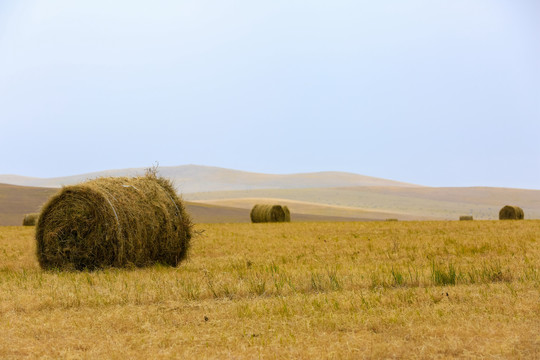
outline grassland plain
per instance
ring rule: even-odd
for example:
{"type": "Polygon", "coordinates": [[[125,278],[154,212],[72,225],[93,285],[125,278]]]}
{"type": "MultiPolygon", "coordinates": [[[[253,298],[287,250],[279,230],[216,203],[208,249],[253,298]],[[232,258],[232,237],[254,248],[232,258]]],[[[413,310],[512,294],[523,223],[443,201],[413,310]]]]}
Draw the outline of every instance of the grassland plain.
{"type": "Polygon", "coordinates": [[[110,269],[93,272],[60,272],[40,270],[35,255],[33,228],[0,226],[0,358],[251,358],[524,358],[540,358],[540,220],[519,221],[377,222],[247,224],[200,224],[197,228],[205,232],[194,240],[190,258],[177,268],[158,266],[142,269],[110,269]]]}

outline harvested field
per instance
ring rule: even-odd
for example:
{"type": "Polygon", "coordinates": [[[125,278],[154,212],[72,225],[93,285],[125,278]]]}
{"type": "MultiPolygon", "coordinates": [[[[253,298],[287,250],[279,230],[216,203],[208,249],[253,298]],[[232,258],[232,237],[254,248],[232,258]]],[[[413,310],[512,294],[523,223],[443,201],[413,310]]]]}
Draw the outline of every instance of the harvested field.
{"type": "Polygon", "coordinates": [[[195,230],[204,230],[203,235],[194,238],[189,258],[176,268],[157,265],[139,269],[112,269],[90,272],[42,272],[36,258],[32,228],[0,226],[0,358],[231,358],[411,358],[537,358],[540,354],[540,245],[540,220],[525,220],[517,222],[497,221],[298,223],[262,224],[199,224],[195,230]]]}

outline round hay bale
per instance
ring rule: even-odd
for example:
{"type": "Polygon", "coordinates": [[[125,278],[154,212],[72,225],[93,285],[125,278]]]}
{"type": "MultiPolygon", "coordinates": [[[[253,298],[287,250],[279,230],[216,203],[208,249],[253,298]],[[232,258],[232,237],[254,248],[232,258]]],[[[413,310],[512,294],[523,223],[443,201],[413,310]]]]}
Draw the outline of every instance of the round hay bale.
{"type": "Polygon", "coordinates": [[[42,269],[89,270],[111,267],[141,267],[159,263],[175,266],[186,257],[192,235],[192,222],[170,181],[151,174],[143,177],[134,177],[100,178],[76,185],[64,187],[61,191],[50,199],[41,212],[36,229],[37,256],[42,269]]]}
{"type": "Polygon", "coordinates": [[[290,222],[290,212],[287,206],[277,205],[260,204],[256,204],[252,209],[250,215],[252,223],[273,222],[290,222]]]}
{"type": "Polygon", "coordinates": [[[500,210],[499,215],[499,219],[501,220],[505,220],[510,219],[519,220],[524,219],[524,213],[522,209],[520,207],[516,206],[506,205],[500,210]]]}
{"type": "Polygon", "coordinates": [[[25,214],[22,224],[24,226],[35,226],[37,222],[39,215],[39,213],[32,213],[28,214],[25,214]]]}
{"type": "Polygon", "coordinates": [[[285,222],[290,222],[291,220],[291,216],[290,211],[287,206],[283,206],[283,209],[285,213],[285,222]]]}
{"type": "Polygon", "coordinates": [[[461,221],[468,221],[473,220],[473,216],[471,215],[467,215],[469,216],[460,216],[459,219],[461,221]]]}

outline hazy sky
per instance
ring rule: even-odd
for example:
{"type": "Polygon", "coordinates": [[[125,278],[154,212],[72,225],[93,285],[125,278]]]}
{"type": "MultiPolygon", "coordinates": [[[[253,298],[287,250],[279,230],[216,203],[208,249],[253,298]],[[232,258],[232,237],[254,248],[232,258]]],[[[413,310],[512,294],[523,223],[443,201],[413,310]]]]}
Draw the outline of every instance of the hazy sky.
{"type": "Polygon", "coordinates": [[[157,160],[162,166],[197,164],[271,173],[338,170],[434,186],[460,186],[477,185],[540,188],[540,0],[442,0],[320,1],[314,0],[146,1],[0,0],[0,173],[45,177],[68,175],[115,168],[148,167],[157,160]]]}

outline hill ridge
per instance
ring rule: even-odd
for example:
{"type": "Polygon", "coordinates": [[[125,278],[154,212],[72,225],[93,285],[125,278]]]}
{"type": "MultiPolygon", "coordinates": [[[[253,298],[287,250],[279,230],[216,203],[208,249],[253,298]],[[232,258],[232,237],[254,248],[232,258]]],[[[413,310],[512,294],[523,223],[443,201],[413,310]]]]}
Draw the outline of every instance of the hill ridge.
{"type": "MultiPolygon", "coordinates": [[[[171,179],[181,193],[189,193],[213,191],[225,191],[259,189],[328,188],[335,187],[360,186],[376,186],[421,187],[419,185],[347,172],[331,171],[285,174],[273,174],[259,173],[218,167],[188,164],[177,166],[163,166],[158,168],[159,174],[171,179]]],[[[134,176],[144,174],[146,168],[127,168],[125,169],[115,169],[61,177],[45,178],[10,175],[0,175],[0,183],[4,183],[14,185],[40,187],[59,187],[63,185],[70,185],[101,176],[134,176]]]]}

